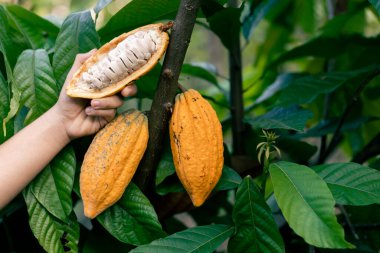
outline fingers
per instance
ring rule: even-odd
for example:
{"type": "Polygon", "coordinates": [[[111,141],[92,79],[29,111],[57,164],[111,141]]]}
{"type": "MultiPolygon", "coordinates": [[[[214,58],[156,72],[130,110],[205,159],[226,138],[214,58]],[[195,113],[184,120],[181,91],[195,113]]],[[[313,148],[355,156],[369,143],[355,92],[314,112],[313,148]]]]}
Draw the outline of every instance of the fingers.
{"type": "Polygon", "coordinates": [[[118,96],[110,96],[112,97],[108,97],[97,99],[93,99],[90,104],[92,108],[96,109],[94,110],[105,109],[112,109],[120,107],[123,103],[123,100],[118,96]]]}
{"type": "Polygon", "coordinates": [[[121,92],[122,96],[125,97],[134,96],[137,92],[137,88],[134,82],[132,82],[132,83],[126,86],[121,92]]]}
{"type": "Polygon", "coordinates": [[[97,117],[98,118],[102,118],[108,122],[109,122],[115,117],[116,113],[116,109],[103,109],[95,110],[95,109],[91,107],[87,107],[85,110],[86,114],[89,116],[97,117]]]}

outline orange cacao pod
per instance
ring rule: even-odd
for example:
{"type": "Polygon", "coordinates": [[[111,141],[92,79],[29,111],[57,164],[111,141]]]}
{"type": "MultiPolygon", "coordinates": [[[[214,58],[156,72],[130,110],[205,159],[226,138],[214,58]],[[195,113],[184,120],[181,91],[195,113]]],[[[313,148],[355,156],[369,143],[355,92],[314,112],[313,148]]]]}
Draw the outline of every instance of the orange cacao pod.
{"type": "Polygon", "coordinates": [[[67,94],[72,97],[79,97],[92,99],[112,95],[118,92],[130,83],[145,74],[153,68],[163,55],[168,45],[169,37],[163,24],[152,24],[138,28],[127,33],[122,34],[104,45],[99,49],[88,59],[84,63],[77,71],[74,75],[66,89],[67,94]]]}
{"type": "Polygon", "coordinates": [[[170,140],[173,159],[177,174],[182,184],[188,193],[194,205],[194,206],[201,206],[210,194],[220,178],[224,161],[223,152],[223,139],[222,128],[216,113],[212,107],[197,91],[191,89],[176,96],[173,113],[170,122],[170,140]]]}
{"type": "Polygon", "coordinates": [[[95,217],[107,208],[119,200],[130,182],[146,149],[148,140],[148,121],[146,116],[138,110],[129,110],[124,113],[119,115],[96,134],[85,155],[80,174],[80,190],[84,205],[84,212],[87,217],[91,218],[95,217]]]}

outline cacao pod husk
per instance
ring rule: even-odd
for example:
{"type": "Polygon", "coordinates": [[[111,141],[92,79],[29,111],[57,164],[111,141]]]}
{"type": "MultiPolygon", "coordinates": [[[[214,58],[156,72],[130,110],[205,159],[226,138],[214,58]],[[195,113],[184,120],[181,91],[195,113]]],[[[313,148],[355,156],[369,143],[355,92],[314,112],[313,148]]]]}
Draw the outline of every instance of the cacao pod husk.
{"type": "Polygon", "coordinates": [[[190,197],[195,206],[201,206],[210,194],[221,177],[224,160],[223,153],[223,139],[222,128],[216,113],[210,104],[196,90],[190,89],[176,96],[173,112],[170,122],[169,130],[170,134],[170,140],[173,159],[177,175],[190,197]]]}
{"type": "Polygon", "coordinates": [[[155,24],[147,25],[122,34],[104,45],[99,49],[89,58],[81,66],[75,73],[66,88],[66,93],[72,97],[78,97],[91,99],[104,97],[112,95],[118,92],[133,81],[150,71],[159,61],[167,49],[169,38],[168,34],[164,28],[164,24],[155,24]]]}
{"type": "Polygon", "coordinates": [[[126,188],[134,175],[146,149],[148,140],[148,121],[146,116],[138,110],[131,109],[119,115],[96,134],[85,155],[80,174],[80,190],[84,205],[84,212],[85,216],[92,219],[119,200],[122,196],[126,188]]]}

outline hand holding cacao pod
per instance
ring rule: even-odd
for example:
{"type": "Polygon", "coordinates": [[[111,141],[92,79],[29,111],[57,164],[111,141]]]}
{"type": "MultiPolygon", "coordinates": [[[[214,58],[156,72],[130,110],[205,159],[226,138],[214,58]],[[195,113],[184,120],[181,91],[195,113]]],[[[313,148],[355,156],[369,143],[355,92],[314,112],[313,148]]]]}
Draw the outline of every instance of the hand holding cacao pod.
{"type": "Polygon", "coordinates": [[[99,98],[115,94],[130,83],[150,71],[158,62],[165,52],[169,41],[169,37],[162,24],[153,24],[144,26],[123,34],[115,38],[101,47],[95,54],[86,61],[74,75],[66,90],[67,94],[72,97],[92,98],[99,98]]]}

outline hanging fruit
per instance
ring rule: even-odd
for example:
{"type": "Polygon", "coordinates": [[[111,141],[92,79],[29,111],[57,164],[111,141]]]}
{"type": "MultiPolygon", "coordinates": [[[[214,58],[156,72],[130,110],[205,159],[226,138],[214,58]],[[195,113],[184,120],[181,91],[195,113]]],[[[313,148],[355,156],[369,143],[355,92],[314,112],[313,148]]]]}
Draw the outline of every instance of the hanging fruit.
{"type": "Polygon", "coordinates": [[[174,164],[178,176],[182,184],[188,193],[194,205],[194,206],[201,206],[210,194],[218,182],[221,175],[224,161],[223,152],[223,141],[222,128],[216,113],[212,107],[196,90],[190,89],[176,96],[173,113],[170,123],[170,140],[174,164]]]}

